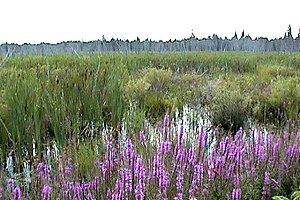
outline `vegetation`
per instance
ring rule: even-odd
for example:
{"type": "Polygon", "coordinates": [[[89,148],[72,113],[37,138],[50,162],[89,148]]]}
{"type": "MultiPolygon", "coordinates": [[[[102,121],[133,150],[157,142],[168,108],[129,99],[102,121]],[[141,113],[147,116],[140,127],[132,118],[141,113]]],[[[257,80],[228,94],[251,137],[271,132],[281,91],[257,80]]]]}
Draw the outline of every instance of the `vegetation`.
{"type": "Polygon", "coordinates": [[[132,41],[117,39],[106,40],[104,36],[103,36],[102,40],[91,41],[87,42],[75,41],[62,42],[57,44],[51,44],[45,43],[37,44],[24,44],[20,45],[16,44],[4,44],[0,45],[0,55],[10,54],[19,55],[48,55],[62,53],[84,53],[107,52],[179,52],[202,51],[237,51],[260,52],[272,52],[276,51],[287,52],[299,52],[300,48],[300,31],[297,36],[298,37],[293,38],[291,28],[289,25],[287,32],[282,35],[282,37],[273,39],[269,39],[265,37],[253,38],[249,35],[245,35],[244,30],[239,38],[236,32],[232,38],[224,38],[220,37],[215,34],[206,38],[198,38],[192,33],[190,37],[181,40],[157,41],[146,39],[142,42],[138,37],[132,41]]]}
{"type": "Polygon", "coordinates": [[[267,199],[274,195],[283,195],[290,196],[299,185],[299,134],[300,84],[299,80],[300,54],[291,53],[205,52],[191,53],[123,53],[82,55],[20,56],[7,58],[0,69],[0,198],[13,198],[21,190],[23,198],[64,199],[80,199],[84,198],[109,199],[159,199],[164,198],[185,199],[194,197],[198,199],[267,199]],[[31,191],[42,191],[35,194],[31,191]]]}

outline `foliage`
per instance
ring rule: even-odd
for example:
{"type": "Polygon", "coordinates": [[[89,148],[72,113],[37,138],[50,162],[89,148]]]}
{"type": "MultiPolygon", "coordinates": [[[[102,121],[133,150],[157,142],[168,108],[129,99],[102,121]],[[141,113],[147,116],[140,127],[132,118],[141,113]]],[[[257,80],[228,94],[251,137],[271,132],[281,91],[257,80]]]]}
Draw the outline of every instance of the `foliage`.
{"type": "Polygon", "coordinates": [[[118,127],[124,121],[130,121],[136,133],[140,128],[144,119],[152,119],[151,122],[155,122],[167,112],[172,115],[177,108],[187,104],[195,108],[201,108],[208,109],[213,125],[222,127],[228,130],[235,131],[249,119],[255,122],[264,123],[271,123],[282,126],[289,120],[295,121],[299,119],[299,82],[298,78],[300,62],[298,54],[277,53],[221,52],[198,52],[178,53],[133,53],[125,54],[121,53],[105,54],[74,55],[22,56],[11,57],[0,70],[0,140],[0,146],[3,152],[14,149],[20,163],[24,148],[31,152],[34,141],[40,157],[44,142],[54,139],[60,148],[65,145],[69,138],[78,137],[87,124],[96,124],[100,127],[118,127]],[[136,115],[126,115],[132,106],[136,107],[136,115]]]}
{"type": "Polygon", "coordinates": [[[298,191],[293,192],[293,194],[292,194],[290,199],[284,196],[273,196],[272,199],[275,200],[291,200],[289,199],[293,200],[297,200],[300,199],[300,190],[296,190],[298,191]]]}
{"type": "Polygon", "coordinates": [[[221,80],[215,83],[215,88],[212,101],[210,105],[210,109],[212,118],[212,122],[215,126],[219,126],[223,128],[227,131],[232,131],[234,135],[240,128],[245,126],[245,123],[249,116],[250,112],[249,103],[250,99],[245,96],[244,92],[238,82],[230,80],[230,77],[225,77],[221,80]]]}

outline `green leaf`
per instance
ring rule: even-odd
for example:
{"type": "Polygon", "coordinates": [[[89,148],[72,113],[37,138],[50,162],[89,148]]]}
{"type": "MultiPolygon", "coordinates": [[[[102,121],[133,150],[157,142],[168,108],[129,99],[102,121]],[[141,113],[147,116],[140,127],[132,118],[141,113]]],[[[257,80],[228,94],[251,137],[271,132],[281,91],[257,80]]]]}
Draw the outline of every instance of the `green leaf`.
{"type": "Polygon", "coordinates": [[[292,194],[291,198],[294,200],[300,199],[300,191],[296,191],[292,194]]]}
{"type": "Polygon", "coordinates": [[[276,196],[272,197],[272,200],[291,200],[289,198],[282,196],[276,196]]]}

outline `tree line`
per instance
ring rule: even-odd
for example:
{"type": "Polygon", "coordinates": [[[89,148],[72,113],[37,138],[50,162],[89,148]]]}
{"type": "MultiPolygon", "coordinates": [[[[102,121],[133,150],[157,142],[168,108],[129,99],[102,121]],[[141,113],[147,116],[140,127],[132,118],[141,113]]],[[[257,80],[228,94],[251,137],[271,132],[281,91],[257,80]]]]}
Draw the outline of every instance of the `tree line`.
{"type": "Polygon", "coordinates": [[[300,52],[300,29],[297,37],[293,38],[291,30],[291,26],[289,26],[287,31],[283,37],[269,40],[269,39],[265,37],[252,38],[248,35],[245,35],[244,30],[239,38],[235,32],[233,38],[223,38],[219,37],[215,34],[207,38],[199,39],[192,33],[190,37],[182,40],[157,41],[148,39],[142,41],[137,37],[134,41],[116,39],[106,40],[104,36],[99,40],[87,42],[75,41],[71,41],[54,44],[45,43],[35,44],[9,44],[7,43],[0,45],[0,55],[25,55],[29,54],[44,55],[62,53],[86,53],[109,52],[139,52],[143,51],[156,52],[197,51],[238,51],[261,52],[283,51],[284,52],[300,52]]]}

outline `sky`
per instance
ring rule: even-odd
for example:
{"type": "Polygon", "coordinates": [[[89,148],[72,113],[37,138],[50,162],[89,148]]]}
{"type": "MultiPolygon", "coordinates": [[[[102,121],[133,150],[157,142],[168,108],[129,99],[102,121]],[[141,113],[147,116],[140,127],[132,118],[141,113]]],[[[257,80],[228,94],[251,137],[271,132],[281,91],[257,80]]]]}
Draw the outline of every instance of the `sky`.
{"type": "Polygon", "coordinates": [[[88,41],[100,39],[104,36],[108,40],[114,38],[134,40],[138,37],[142,40],[148,38],[154,40],[184,39],[190,36],[192,32],[197,38],[203,38],[216,34],[221,37],[226,37],[231,38],[236,31],[239,37],[243,30],[252,37],[267,37],[270,39],[283,37],[290,23],[292,29],[292,33],[295,38],[299,32],[300,24],[299,0],[207,0],[102,0],[0,0],[0,44],[5,42],[22,44],[25,43],[32,43],[37,44],[42,42],[49,43],[56,43],[66,41],[88,41]]]}

